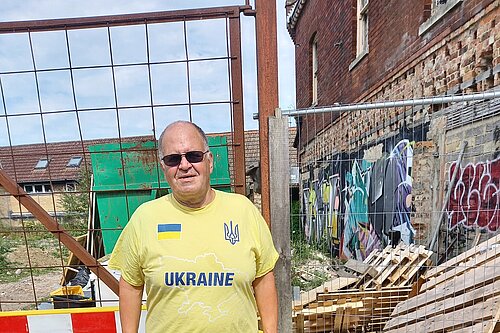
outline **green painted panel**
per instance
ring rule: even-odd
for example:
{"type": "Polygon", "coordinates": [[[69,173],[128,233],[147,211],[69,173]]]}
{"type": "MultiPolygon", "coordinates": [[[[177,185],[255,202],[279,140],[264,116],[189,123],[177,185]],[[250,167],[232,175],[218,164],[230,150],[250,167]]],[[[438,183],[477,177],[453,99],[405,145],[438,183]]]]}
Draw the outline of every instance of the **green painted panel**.
{"type": "MultiPolygon", "coordinates": [[[[94,178],[93,190],[96,194],[98,214],[102,230],[105,254],[111,253],[122,230],[135,210],[139,205],[169,192],[169,187],[164,178],[157,156],[157,152],[154,141],[131,142],[119,144],[115,143],[94,145],[89,147],[94,178]]],[[[227,192],[231,191],[227,142],[225,137],[209,137],[209,145],[214,158],[214,168],[211,178],[211,184],[216,188],[227,192]]]]}

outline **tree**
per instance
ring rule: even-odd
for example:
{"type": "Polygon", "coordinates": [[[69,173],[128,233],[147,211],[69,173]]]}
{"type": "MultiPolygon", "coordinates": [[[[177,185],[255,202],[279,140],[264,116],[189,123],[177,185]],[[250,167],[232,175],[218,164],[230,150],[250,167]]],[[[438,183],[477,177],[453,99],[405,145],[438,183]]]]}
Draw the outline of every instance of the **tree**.
{"type": "Polygon", "coordinates": [[[69,221],[74,222],[85,222],[87,215],[88,217],[89,202],[89,198],[91,183],[91,173],[89,168],[81,167],[80,173],[77,187],[75,192],[64,192],[59,199],[62,206],[69,221]]]}

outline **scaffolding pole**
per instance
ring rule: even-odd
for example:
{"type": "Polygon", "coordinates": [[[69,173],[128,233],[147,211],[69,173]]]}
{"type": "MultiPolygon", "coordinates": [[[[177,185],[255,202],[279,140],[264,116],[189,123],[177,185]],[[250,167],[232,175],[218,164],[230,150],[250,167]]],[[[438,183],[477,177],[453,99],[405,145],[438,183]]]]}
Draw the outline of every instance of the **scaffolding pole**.
{"type": "Polygon", "coordinates": [[[490,91],[491,92],[476,93],[464,95],[442,96],[423,98],[409,99],[396,101],[376,102],[362,103],[343,105],[336,105],[323,107],[300,109],[283,110],[282,114],[290,117],[295,116],[302,116],[314,114],[337,112],[379,109],[402,107],[410,107],[430,105],[437,105],[449,103],[453,103],[477,101],[482,101],[496,98],[500,98],[500,90],[490,91]]]}

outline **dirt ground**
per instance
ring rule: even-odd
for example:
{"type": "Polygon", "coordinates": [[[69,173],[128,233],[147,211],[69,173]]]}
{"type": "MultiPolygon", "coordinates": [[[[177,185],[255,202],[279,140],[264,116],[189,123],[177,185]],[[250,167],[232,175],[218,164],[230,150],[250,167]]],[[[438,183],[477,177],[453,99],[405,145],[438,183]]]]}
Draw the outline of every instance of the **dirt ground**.
{"type": "Polygon", "coordinates": [[[47,300],[50,292],[60,287],[59,282],[61,278],[61,272],[50,272],[39,276],[34,276],[32,281],[31,277],[26,277],[16,282],[4,283],[0,284],[0,301],[1,311],[10,311],[28,309],[35,309],[35,291],[36,293],[36,300],[39,302],[47,300]]]}
{"type": "MultiPolygon", "coordinates": [[[[24,277],[17,281],[0,284],[0,311],[8,311],[28,309],[35,309],[35,297],[37,302],[46,301],[50,293],[60,287],[60,282],[62,274],[62,269],[55,268],[50,271],[40,275],[24,277]]],[[[15,267],[46,267],[61,266],[61,259],[54,256],[54,252],[52,248],[48,247],[44,249],[34,247],[29,250],[29,261],[25,246],[19,246],[8,253],[7,258],[9,261],[15,263],[15,267]]],[[[10,274],[21,274],[22,269],[18,269],[16,272],[10,274]]]]}

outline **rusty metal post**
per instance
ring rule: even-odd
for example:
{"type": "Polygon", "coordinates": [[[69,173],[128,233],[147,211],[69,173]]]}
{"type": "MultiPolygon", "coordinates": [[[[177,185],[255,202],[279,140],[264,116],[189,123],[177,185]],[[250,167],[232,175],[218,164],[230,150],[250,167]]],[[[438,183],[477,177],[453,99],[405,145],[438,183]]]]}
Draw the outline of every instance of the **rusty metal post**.
{"type": "Polygon", "coordinates": [[[270,201],[269,178],[269,155],[268,132],[268,118],[274,114],[274,110],[278,107],[279,102],[278,97],[278,75],[277,52],[277,31],[276,8],[276,1],[262,0],[255,0],[256,20],[256,33],[257,67],[258,102],[259,122],[259,136],[260,158],[262,214],[269,225],[270,223],[270,201]]]}
{"type": "Polygon", "coordinates": [[[243,91],[242,76],[241,49],[241,40],[240,17],[232,17],[229,19],[230,41],[230,54],[231,84],[233,104],[232,105],[232,122],[233,136],[232,140],[234,159],[234,178],[235,192],[246,196],[245,142],[244,129],[243,91]]]}
{"type": "Polygon", "coordinates": [[[57,238],[79,259],[93,272],[118,296],[119,286],[118,280],[93,257],[88,253],[86,249],[62,228],[58,224],[42,207],[7,175],[4,170],[0,170],[0,185],[2,186],[12,195],[29,211],[57,238]]]}

